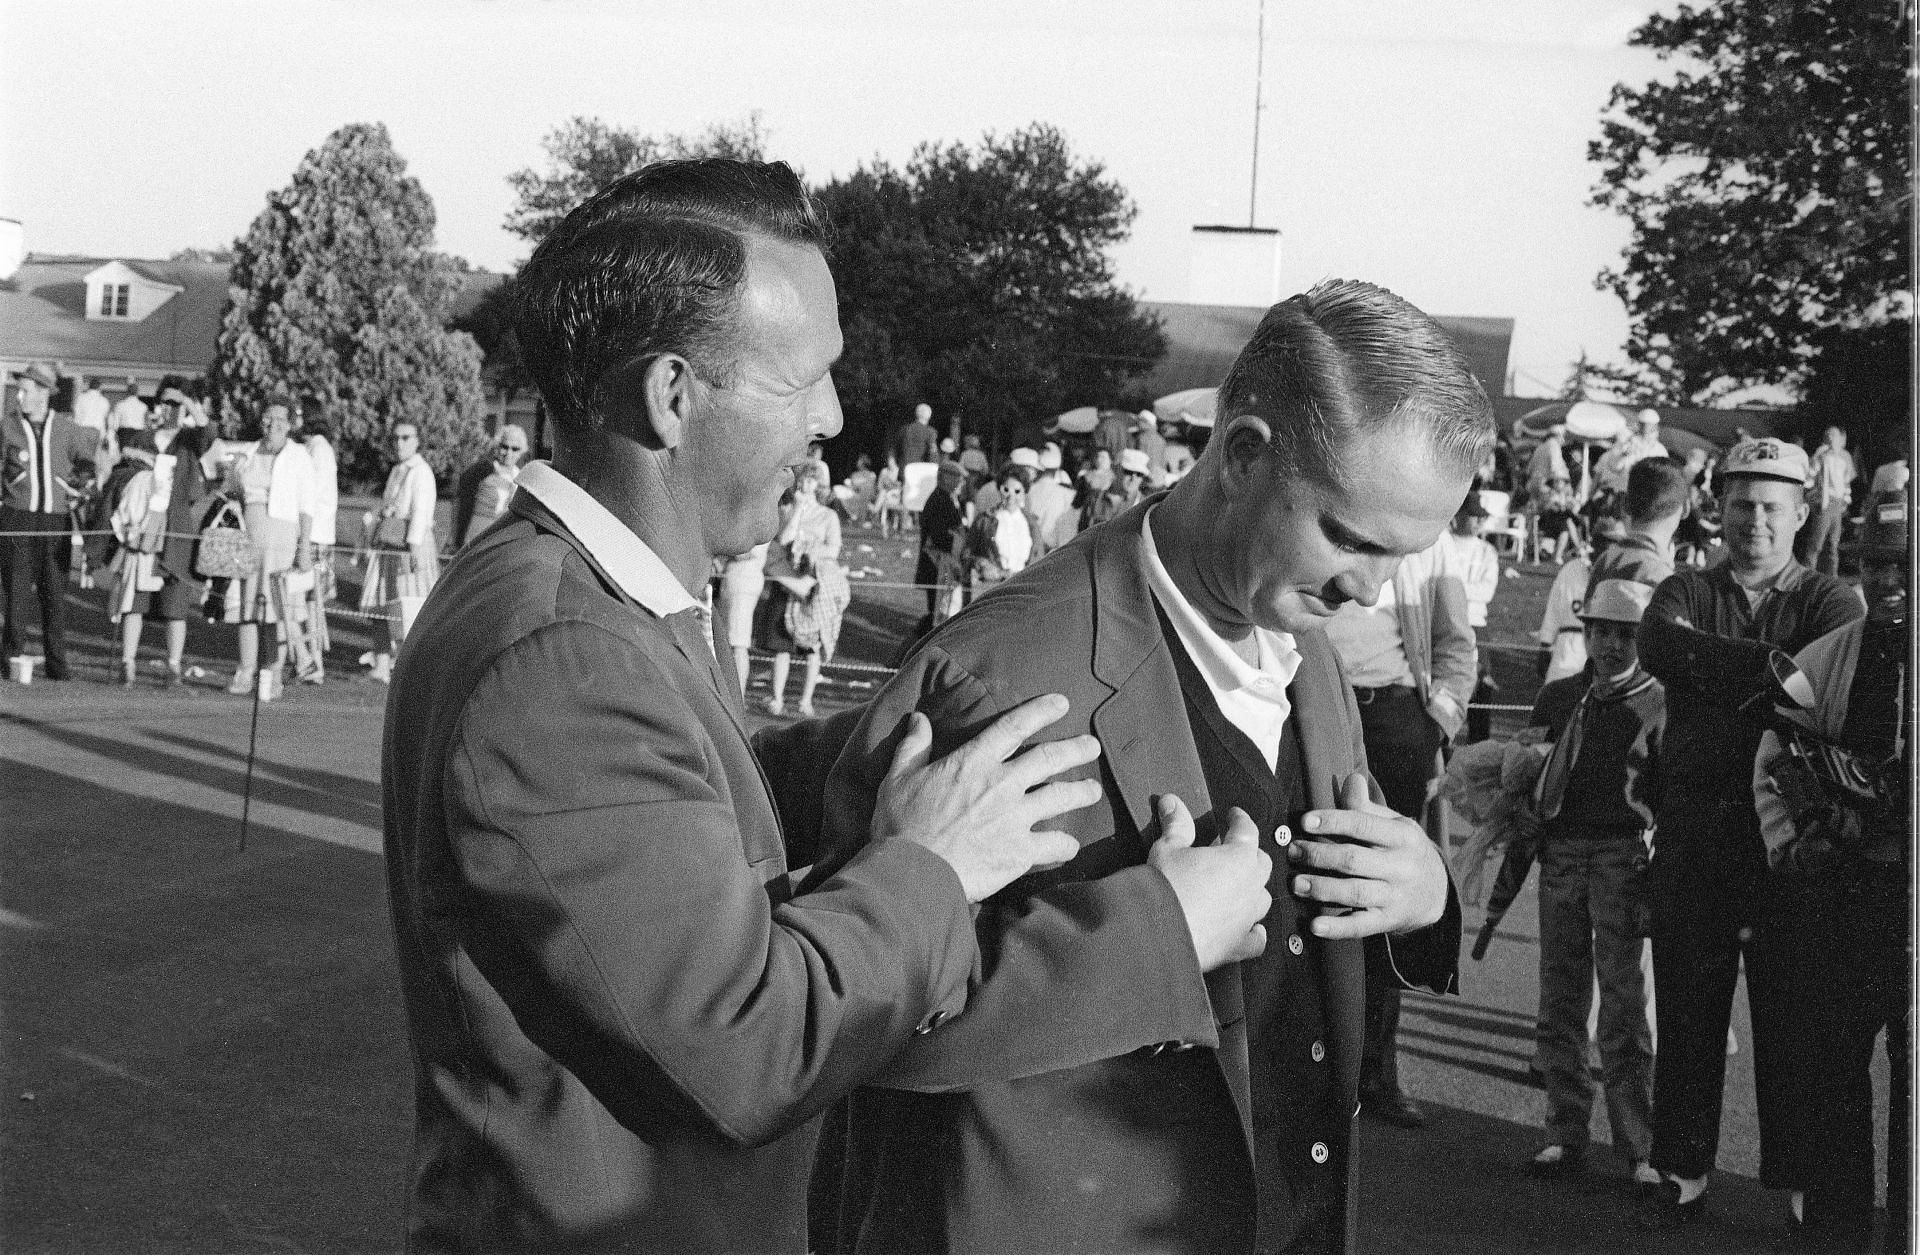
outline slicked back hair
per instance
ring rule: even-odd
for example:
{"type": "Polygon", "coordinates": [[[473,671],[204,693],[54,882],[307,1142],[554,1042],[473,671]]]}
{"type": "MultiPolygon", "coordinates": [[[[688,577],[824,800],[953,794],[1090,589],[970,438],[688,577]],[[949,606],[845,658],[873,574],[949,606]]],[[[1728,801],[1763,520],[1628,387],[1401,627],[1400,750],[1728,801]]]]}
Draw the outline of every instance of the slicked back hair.
{"type": "Polygon", "coordinates": [[[1655,457],[1638,460],[1629,470],[1625,498],[1625,513],[1630,524],[1647,524],[1683,511],[1690,500],[1690,485],[1684,468],[1670,458],[1655,457]]]}
{"type": "Polygon", "coordinates": [[[739,294],[745,274],[749,235],[827,248],[827,227],[799,178],[787,164],[704,158],[655,163],[620,179],[569,213],[535,251],[516,279],[513,326],[529,371],[556,424],[563,430],[594,431],[604,422],[600,386],[612,371],[664,353],[680,354],[710,384],[726,384],[735,366],[733,341],[739,294]]]}
{"type": "Polygon", "coordinates": [[[1236,359],[1219,391],[1219,423],[1250,413],[1266,419],[1285,473],[1336,487],[1344,485],[1341,452],[1348,441],[1364,432],[1398,425],[1426,431],[1435,457],[1466,467],[1478,467],[1493,444],[1495,431],[1491,405],[1455,345],[1434,320],[1388,290],[1360,281],[1329,280],[1272,307],[1236,359]]]}

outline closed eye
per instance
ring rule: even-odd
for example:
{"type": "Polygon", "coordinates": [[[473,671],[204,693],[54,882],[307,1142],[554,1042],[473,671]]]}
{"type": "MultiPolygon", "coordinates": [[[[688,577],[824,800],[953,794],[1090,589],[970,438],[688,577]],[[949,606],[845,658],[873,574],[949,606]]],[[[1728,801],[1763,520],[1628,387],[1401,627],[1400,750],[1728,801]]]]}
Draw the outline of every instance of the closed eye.
{"type": "Polygon", "coordinates": [[[1332,544],[1344,551],[1369,556],[1397,556],[1394,551],[1355,532],[1330,515],[1322,515],[1319,520],[1323,533],[1332,544]]]}

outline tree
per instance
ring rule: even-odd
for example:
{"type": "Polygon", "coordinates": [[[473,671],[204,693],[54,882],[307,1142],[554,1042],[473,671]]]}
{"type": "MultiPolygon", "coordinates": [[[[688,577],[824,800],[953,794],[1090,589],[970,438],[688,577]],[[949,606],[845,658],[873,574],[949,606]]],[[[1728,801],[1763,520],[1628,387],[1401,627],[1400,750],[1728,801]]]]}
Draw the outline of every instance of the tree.
{"type": "Polygon", "coordinates": [[[442,474],[472,457],[483,444],[480,354],[470,335],[445,329],[443,321],[457,282],[453,263],[432,251],[435,218],[431,200],[393,149],[383,124],[349,124],[305,156],[286,189],[270,194],[266,206],[234,248],[229,290],[210,376],[217,404],[229,429],[273,400],[309,393],[330,404],[343,474],[364,484],[385,477],[388,431],[401,418],[422,423],[422,452],[442,474]]]}
{"type": "Polygon", "coordinates": [[[1596,284],[1621,298],[1632,321],[1626,350],[1639,384],[1652,401],[1707,404],[1755,384],[1801,389],[1836,332],[1910,324],[1912,190],[1907,165],[1911,5],[1845,0],[1710,0],[1646,19],[1629,40],[1673,66],[1669,74],[1644,86],[1616,85],[1588,156],[1603,168],[1591,200],[1628,218],[1633,232],[1621,265],[1603,271],[1596,284]]]}
{"type": "Polygon", "coordinates": [[[576,206],[625,175],[656,161],[707,156],[762,161],[766,137],[757,111],[738,124],[715,124],[699,135],[648,135],[631,128],[610,125],[598,118],[575,116],[541,140],[548,157],[545,173],[526,167],[507,176],[518,199],[505,220],[506,229],[536,245],[576,206]]]}
{"type": "Polygon", "coordinates": [[[1124,190],[1097,162],[1078,163],[1058,129],[1038,123],[1003,137],[987,134],[979,146],[923,144],[901,170],[879,159],[818,192],[836,230],[833,257],[847,347],[835,374],[847,418],[847,449],[877,451],[914,403],[925,400],[998,448],[1022,423],[1120,395],[1128,379],[1147,371],[1166,349],[1160,326],[1114,280],[1108,249],[1125,239],[1137,211],[1124,190]]]}

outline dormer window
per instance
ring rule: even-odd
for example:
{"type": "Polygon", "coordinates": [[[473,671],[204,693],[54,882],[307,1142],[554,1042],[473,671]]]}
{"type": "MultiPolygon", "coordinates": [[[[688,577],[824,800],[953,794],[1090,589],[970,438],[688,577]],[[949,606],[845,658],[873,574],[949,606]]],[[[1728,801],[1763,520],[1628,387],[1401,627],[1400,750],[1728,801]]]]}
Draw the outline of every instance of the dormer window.
{"type": "Polygon", "coordinates": [[[100,299],[97,316],[109,318],[124,318],[128,316],[131,287],[130,283],[100,284],[100,299]]]}

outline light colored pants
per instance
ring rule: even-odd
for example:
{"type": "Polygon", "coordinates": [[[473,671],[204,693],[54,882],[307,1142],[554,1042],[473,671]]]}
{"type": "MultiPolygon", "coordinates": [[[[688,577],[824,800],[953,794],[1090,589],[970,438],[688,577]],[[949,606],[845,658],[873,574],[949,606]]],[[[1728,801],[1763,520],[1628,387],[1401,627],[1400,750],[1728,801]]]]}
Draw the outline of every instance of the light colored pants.
{"type": "Polygon", "coordinates": [[[1537,1030],[1539,1062],[1548,1098],[1548,1141],[1580,1150],[1588,1144],[1594,1089],[1589,1070],[1587,1020],[1596,975],[1600,991],[1599,1042],[1605,1099],[1615,1150],[1630,1163],[1650,1156],[1652,1047],[1641,964],[1646,848],[1640,836],[1573,834],[1562,828],[1549,828],[1540,857],[1540,1004],[1537,1030]]]}

